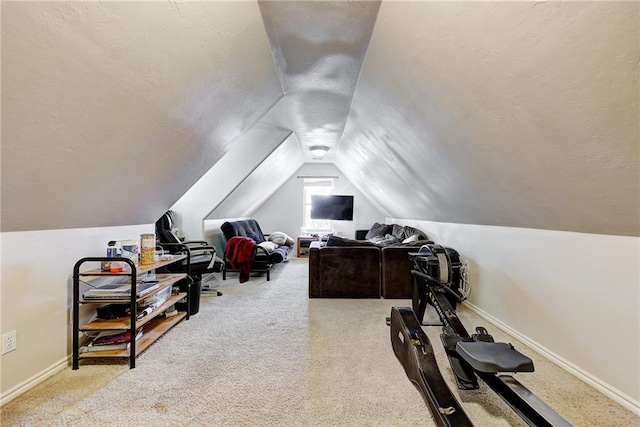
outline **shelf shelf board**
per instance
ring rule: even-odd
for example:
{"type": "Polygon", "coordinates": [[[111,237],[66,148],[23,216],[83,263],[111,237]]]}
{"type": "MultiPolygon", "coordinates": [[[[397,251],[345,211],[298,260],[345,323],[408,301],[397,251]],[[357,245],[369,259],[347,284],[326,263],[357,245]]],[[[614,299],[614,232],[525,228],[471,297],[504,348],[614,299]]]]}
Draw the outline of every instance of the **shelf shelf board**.
{"type": "MultiPolygon", "coordinates": [[[[136,343],[136,354],[133,356],[137,356],[145,350],[156,341],[170,329],[186,317],[187,312],[179,312],[175,316],[164,318],[157,317],[150,320],[145,328],[142,337],[136,343]]],[[[129,349],[113,350],[87,352],[79,354],[79,358],[127,358],[131,357],[129,349]]]]}
{"type": "MultiPolygon", "coordinates": [[[[179,273],[175,274],[157,274],[156,277],[158,281],[158,288],[146,295],[137,299],[138,302],[147,299],[161,291],[168,286],[170,286],[187,277],[187,273],[179,273]]],[[[130,304],[130,298],[122,299],[104,299],[82,299],[78,302],[81,304],[101,304],[105,303],[126,304],[130,304]]]]}
{"type": "MultiPolygon", "coordinates": [[[[104,319],[97,319],[84,325],[79,328],[80,331],[92,331],[115,330],[126,330],[130,328],[131,322],[130,316],[129,315],[119,318],[106,320],[104,319]]],[[[157,315],[159,313],[187,296],[187,292],[181,292],[176,295],[171,295],[164,303],[159,306],[150,314],[137,321],[135,326],[138,328],[150,323],[157,315]]],[[[117,301],[122,304],[122,299],[117,301]]]]}
{"type": "MultiPolygon", "coordinates": [[[[187,255],[173,255],[173,259],[164,261],[159,261],[149,265],[139,265],[136,267],[137,275],[140,275],[153,270],[172,264],[187,258],[187,255]]],[[[117,273],[105,272],[99,268],[84,271],[79,273],[80,276],[118,276],[123,275],[127,276],[131,275],[131,271],[117,273]]]]}

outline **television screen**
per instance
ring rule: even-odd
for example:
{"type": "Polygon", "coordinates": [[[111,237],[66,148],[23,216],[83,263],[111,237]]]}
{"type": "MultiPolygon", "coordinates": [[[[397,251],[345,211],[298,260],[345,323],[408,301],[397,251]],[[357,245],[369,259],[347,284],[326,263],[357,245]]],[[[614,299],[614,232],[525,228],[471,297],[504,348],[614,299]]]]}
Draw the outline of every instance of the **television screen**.
{"type": "Polygon", "coordinates": [[[313,195],[312,198],[311,215],[311,219],[345,220],[352,221],[353,219],[353,204],[354,196],[338,195],[313,195]]]}

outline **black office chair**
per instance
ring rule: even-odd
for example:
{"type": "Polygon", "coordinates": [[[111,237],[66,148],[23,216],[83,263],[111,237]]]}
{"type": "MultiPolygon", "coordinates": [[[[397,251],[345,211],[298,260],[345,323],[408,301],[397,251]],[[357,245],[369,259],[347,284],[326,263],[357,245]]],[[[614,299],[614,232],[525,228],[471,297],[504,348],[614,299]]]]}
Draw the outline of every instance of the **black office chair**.
{"type": "MultiPolygon", "coordinates": [[[[188,270],[187,260],[186,259],[180,263],[174,263],[168,267],[170,272],[179,273],[188,273],[193,281],[191,288],[191,314],[197,313],[199,309],[199,302],[202,290],[202,278],[203,274],[207,274],[221,272],[224,267],[224,262],[216,255],[216,249],[207,242],[203,240],[185,241],[181,241],[174,232],[173,228],[175,221],[174,213],[169,210],[157,221],[155,225],[158,244],[163,250],[167,251],[171,254],[179,254],[190,253],[190,273],[188,270]]],[[[208,291],[215,292],[219,297],[223,294],[215,289],[208,289],[208,291]]]]}

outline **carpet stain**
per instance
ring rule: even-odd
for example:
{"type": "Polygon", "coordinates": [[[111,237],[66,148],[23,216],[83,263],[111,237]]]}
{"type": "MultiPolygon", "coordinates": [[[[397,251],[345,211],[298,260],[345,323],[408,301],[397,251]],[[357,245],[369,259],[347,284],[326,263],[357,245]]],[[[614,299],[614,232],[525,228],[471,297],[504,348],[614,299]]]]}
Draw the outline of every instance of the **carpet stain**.
{"type": "Polygon", "coordinates": [[[152,409],[155,409],[157,412],[162,413],[167,413],[168,409],[166,404],[159,402],[158,402],[153,405],[152,404],[152,409]]]}

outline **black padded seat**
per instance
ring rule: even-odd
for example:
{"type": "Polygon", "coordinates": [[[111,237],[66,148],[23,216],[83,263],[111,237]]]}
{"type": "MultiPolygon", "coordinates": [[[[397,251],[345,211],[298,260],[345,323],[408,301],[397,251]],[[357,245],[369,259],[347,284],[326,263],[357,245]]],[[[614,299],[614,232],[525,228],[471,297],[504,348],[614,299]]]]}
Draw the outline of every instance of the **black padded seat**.
{"type": "Polygon", "coordinates": [[[533,360],[514,349],[512,345],[505,343],[488,342],[478,341],[459,341],[456,345],[456,352],[474,369],[480,372],[496,373],[497,372],[534,372],[533,360]]]}

